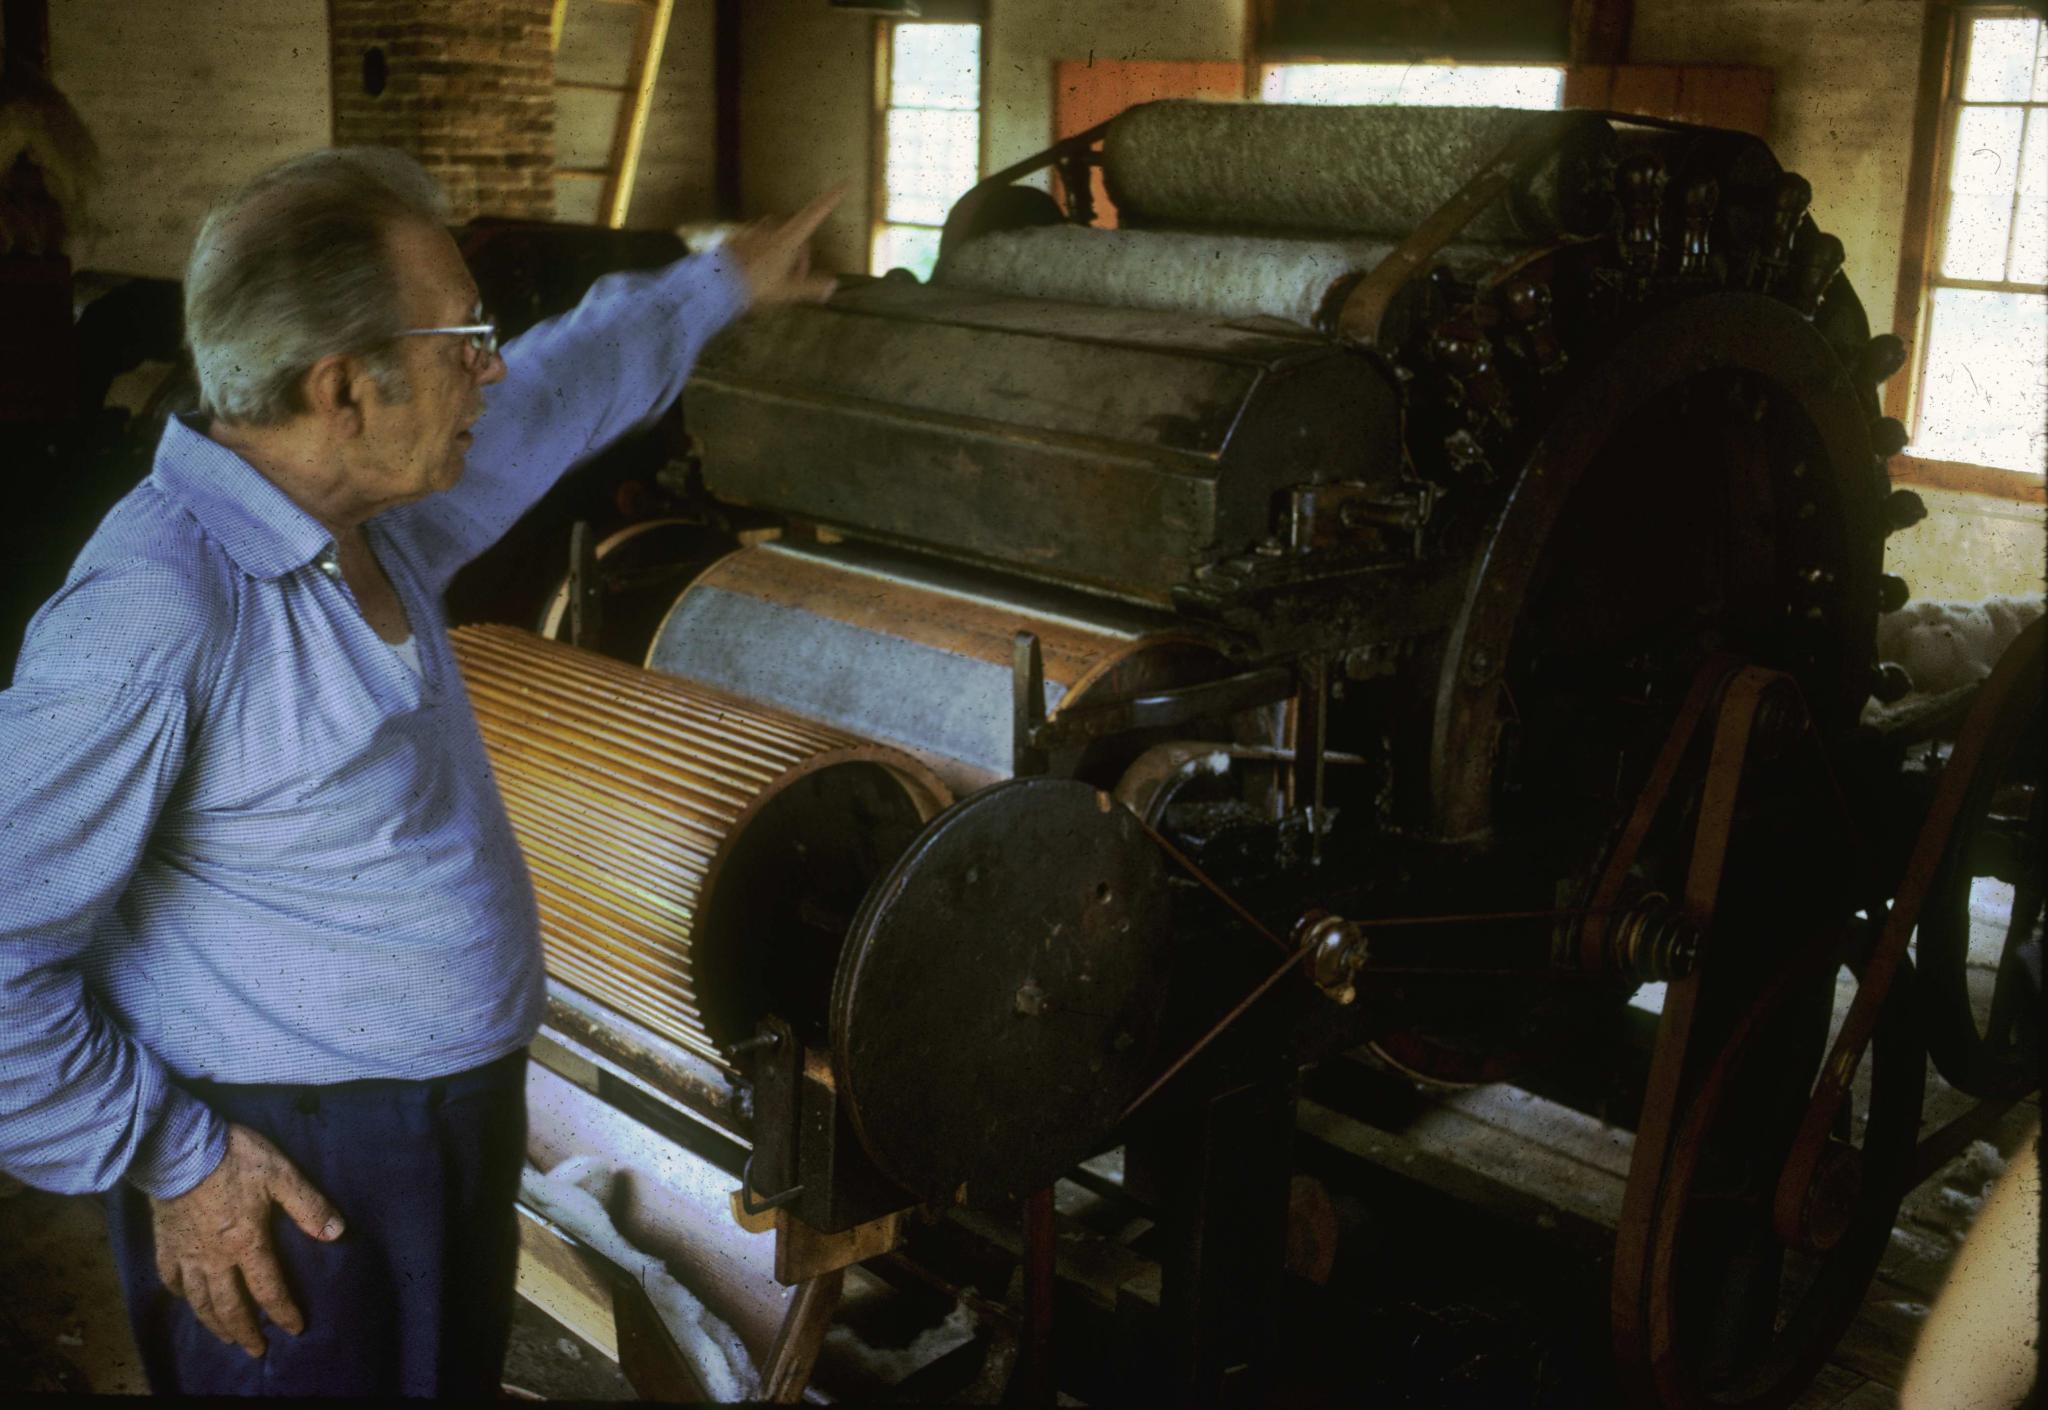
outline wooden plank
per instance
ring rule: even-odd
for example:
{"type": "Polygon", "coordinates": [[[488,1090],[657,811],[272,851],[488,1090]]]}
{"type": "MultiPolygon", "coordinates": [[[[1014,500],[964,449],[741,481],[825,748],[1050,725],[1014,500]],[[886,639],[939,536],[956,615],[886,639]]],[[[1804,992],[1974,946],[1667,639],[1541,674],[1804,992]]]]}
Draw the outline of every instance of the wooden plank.
{"type": "MultiPolygon", "coordinates": [[[[1229,101],[1243,97],[1247,70],[1244,64],[1226,61],[1083,60],[1057,60],[1054,67],[1054,141],[1089,129],[1140,103],[1169,97],[1229,101]]],[[[1096,168],[1091,175],[1098,225],[1108,229],[1116,226],[1115,208],[1106,191],[1101,171],[1096,168]]]]}
{"type": "Polygon", "coordinates": [[[1683,120],[1769,138],[1771,104],[1775,87],[1775,72],[1769,68],[1729,65],[1690,65],[1681,71],[1678,116],[1683,120]]]}
{"type": "Polygon", "coordinates": [[[1632,64],[1616,66],[1611,97],[1613,110],[1657,117],[1676,117],[1681,85],[1680,66],[1632,64]]]}
{"type": "Polygon", "coordinates": [[[1510,1085],[1496,1084],[1460,1093],[1443,1104],[1463,1115],[1618,1179],[1625,1181],[1634,1146],[1634,1133],[1510,1085]]]}
{"type": "Polygon", "coordinates": [[[674,0],[652,0],[651,10],[644,16],[631,71],[635,76],[635,88],[630,107],[621,124],[611,164],[613,173],[604,204],[605,221],[613,228],[621,228],[625,224],[659,70],[660,62],[673,14],[674,0]]]}
{"type": "Polygon", "coordinates": [[[1383,1131],[1309,1100],[1300,1104],[1297,1128],[1301,1135],[1344,1154],[1439,1190],[1455,1199],[1557,1234],[1596,1257],[1611,1251],[1624,1185],[1610,1172],[1534,1144],[1448,1108],[1428,1113],[1399,1133],[1383,1131]]]}
{"type": "Polygon", "coordinates": [[[1839,1410],[1843,1402],[1873,1383],[1867,1377],[1843,1367],[1829,1364],[1821,1367],[1814,1380],[1794,1403],[1790,1410],[1839,1410]]]}
{"type": "Polygon", "coordinates": [[[1561,105],[1568,109],[1611,110],[1615,71],[1614,64],[1575,64],[1565,70],[1561,105]]]}
{"type": "Polygon", "coordinates": [[[1881,1271],[1859,1313],[1830,1357],[1830,1361],[1889,1387],[1898,1385],[1927,1313],[1927,1303],[1913,1291],[1893,1283],[1881,1271]]]}
{"type": "Polygon", "coordinates": [[[616,1362],[619,1358],[612,1290],[608,1269],[604,1261],[570,1240],[523,1206],[518,1206],[520,1243],[515,1286],[519,1295],[616,1362]]]}
{"type": "Polygon", "coordinates": [[[1908,343],[1909,355],[1906,367],[1885,385],[1885,412],[1913,427],[1915,392],[1920,367],[1926,278],[1936,245],[1935,225],[1941,169],[1945,103],[1949,91],[1958,20],[1952,6],[1931,2],[1926,8],[1916,84],[1913,125],[1893,318],[1889,327],[1908,343]]]}
{"type": "Polygon", "coordinates": [[[1862,1386],[1835,1406],[1832,1410],[1896,1410],[1898,1402],[1898,1392],[1895,1386],[1874,1381],[1866,1381],[1862,1386]]]}
{"type": "Polygon", "coordinates": [[[1562,102],[1564,107],[1618,112],[1720,127],[1767,137],[1771,104],[1775,89],[1775,72],[1769,68],[1749,65],[1587,64],[1567,68],[1562,102]]]}
{"type": "MultiPolygon", "coordinates": [[[[1893,484],[1962,492],[2035,504],[2048,503],[2048,483],[2041,474],[1924,458],[1902,453],[1890,459],[1889,474],[1893,484]]],[[[1902,393],[1909,374],[1902,370],[1887,386],[1887,414],[1901,416],[1902,412],[1891,407],[1894,388],[1902,393]]],[[[1902,267],[1901,281],[1906,277],[1902,267]]]]}

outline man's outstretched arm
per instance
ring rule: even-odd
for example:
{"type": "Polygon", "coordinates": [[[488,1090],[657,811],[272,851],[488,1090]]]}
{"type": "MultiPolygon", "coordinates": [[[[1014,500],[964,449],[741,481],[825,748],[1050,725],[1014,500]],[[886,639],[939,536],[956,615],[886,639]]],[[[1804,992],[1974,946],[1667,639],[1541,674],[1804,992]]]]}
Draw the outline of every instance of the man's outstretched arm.
{"type": "Polygon", "coordinates": [[[824,299],[834,282],[809,271],[808,240],[839,199],[833,192],[786,221],[756,222],[720,246],[654,271],[611,274],[597,280],[574,310],[529,329],[504,348],[506,377],[484,391],[485,414],[477,424],[464,477],[454,488],[381,515],[378,524],[407,543],[442,582],[500,538],[564,473],[658,415],[675,401],[705,343],[749,307],[824,299]]]}

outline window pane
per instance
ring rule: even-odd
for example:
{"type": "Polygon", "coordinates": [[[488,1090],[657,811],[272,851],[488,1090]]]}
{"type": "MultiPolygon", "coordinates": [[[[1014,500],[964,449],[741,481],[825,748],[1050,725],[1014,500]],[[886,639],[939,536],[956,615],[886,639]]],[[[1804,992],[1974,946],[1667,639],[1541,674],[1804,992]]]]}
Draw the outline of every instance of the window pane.
{"type": "Polygon", "coordinates": [[[932,107],[965,110],[979,107],[980,25],[905,23],[894,26],[892,37],[890,104],[896,106],[932,107]]]}
{"type": "Polygon", "coordinates": [[[884,220],[941,226],[953,202],[976,182],[978,166],[978,113],[898,108],[887,112],[885,157],[886,193],[884,220]]]}
{"type": "Polygon", "coordinates": [[[2024,116],[2024,109],[2001,107],[1963,110],[1958,118],[1950,180],[1951,202],[1940,269],[1947,277],[1994,280],[2002,278],[2024,116]]]}
{"type": "Polygon", "coordinates": [[[2048,409],[2048,296],[1936,288],[1928,335],[1928,352],[1915,452],[1926,457],[2041,473],[2043,466],[2048,409]]]}
{"type": "Polygon", "coordinates": [[[1963,94],[1965,101],[2020,101],[2028,97],[2034,58],[2041,25],[2039,20],[2031,18],[1974,19],[1970,31],[1970,44],[1963,94]]]}
{"type": "Polygon", "coordinates": [[[1563,69],[1550,66],[1407,64],[1279,64],[1264,68],[1260,93],[1267,102],[1441,106],[1489,106],[1549,110],[1560,107],[1563,83],[1563,69]]]}
{"type": "Polygon", "coordinates": [[[2029,113],[2021,173],[2016,229],[2013,235],[2011,263],[2005,276],[2009,281],[2027,283],[2048,283],[2048,109],[2034,109],[2029,113]]]}
{"type": "Polygon", "coordinates": [[[871,252],[870,271],[878,276],[896,268],[908,269],[924,281],[929,279],[939,251],[941,231],[927,227],[885,226],[876,231],[871,252]]]}

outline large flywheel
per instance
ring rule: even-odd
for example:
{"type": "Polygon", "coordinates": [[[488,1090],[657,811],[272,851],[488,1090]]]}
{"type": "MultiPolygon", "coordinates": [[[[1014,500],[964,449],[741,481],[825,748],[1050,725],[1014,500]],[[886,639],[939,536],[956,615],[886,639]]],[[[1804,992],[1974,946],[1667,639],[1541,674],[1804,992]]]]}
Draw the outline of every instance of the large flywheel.
{"type": "Polygon", "coordinates": [[[2044,830],[2042,720],[2044,642],[2048,642],[2048,625],[2039,620],[2015,641],[1984,688],[1949,759],[1948,768],[1965,772],[1957,814],[1919,921],[1917,938],[1929,1051],[1945,1079],[1960,1090],[1978,1097],[2015,1096],[2038,1083],[2044,901],[2044,830]],[[1989,985],[1988,1001],[1977,991],[1989,985]]]}

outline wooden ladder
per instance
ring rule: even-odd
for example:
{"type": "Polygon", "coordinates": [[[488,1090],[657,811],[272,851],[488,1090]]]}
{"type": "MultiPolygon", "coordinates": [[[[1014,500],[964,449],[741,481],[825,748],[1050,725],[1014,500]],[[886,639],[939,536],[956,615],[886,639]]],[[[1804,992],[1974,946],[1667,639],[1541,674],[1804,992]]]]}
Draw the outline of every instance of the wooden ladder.
{"type": "MultiPolygon", "coordinates": [[[[627,83],[619,84],[556,81],[555,90],[609,93],[618,97],[619,109],[606,165],[598,167],[555,167],[556,178],[603,182],[598,212],[607,226],[617,229],[625,224],[663,51],[675,0],[578,0],[583,4],[627,5],[639,11],[627,83]]],[[[550,35],[552,48],[559,49],[572,0],[553,0],[550,35]]]]}

